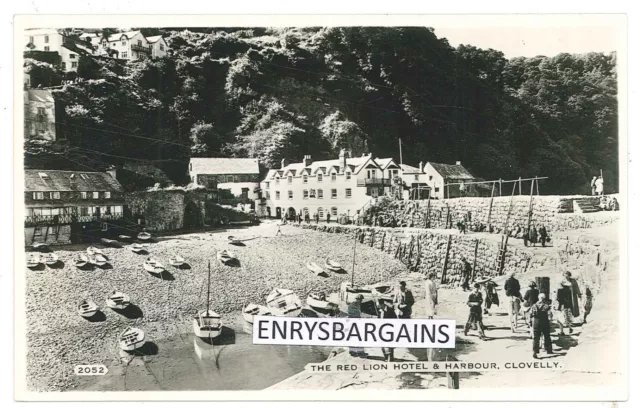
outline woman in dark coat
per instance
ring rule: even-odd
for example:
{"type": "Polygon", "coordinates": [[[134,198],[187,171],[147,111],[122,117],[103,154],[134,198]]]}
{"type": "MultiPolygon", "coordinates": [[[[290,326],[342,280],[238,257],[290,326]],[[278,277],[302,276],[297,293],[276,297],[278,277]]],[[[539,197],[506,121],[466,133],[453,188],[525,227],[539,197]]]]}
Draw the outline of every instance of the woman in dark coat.
{"type": "Polygon", "coordinates": [[[569,330],[569,334],[573,332],[571,325],[572,321],[572,298],[571,289],[569,285],[565,282],[561,282],[557,290],[556,301],[557,299],[557,310],[561,312],[561,316],[559,316],[558,323],[560,326],[560,335],[564,335],[564,329],[566,326],[569,330]]]}
{"type": "Polygon", "coordinates": [[[465,324],[464,333],[465,337],[468,333],[469,329],[473,328],[474,330],[477,326],[481,339],[484,340],[486,339],[483,326],[482,319],[482,307],[483,299],[482,294],[480,291],[480,284],[475,283],[473,287],[473,292],[468,296],[469,315],[467,323],[465,324]]]}
{"type": "Polygon", "coordinates": [[[534,227],[536,226],[531,226],[529,230],[529,235],[528,240],[534,247],[538,240],[537,231],[538,230],[534,227]]]}
{"type": "Polygon", "coordinates": [[[539,235],[540,241],[543,247],[545,247],[546,246],[547,238],[548,237],[546,228],[544,226],[540,226],[538,231],[539,235]]]}

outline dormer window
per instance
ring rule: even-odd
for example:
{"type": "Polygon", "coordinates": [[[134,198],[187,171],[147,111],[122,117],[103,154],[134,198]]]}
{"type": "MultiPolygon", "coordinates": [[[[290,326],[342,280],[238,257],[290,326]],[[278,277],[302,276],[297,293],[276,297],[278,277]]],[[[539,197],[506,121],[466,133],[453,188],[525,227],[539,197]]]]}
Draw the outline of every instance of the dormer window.
{"type": "Polygon", "coordinates": [[[44,200],[44,193],[42,192],[33,192],[33,199],[36,200],[44,200]]]}
{"type": "Polygon", "coordinates": [[[336,173],[332,173],[331,176],[331,181],[334,182],[336,181],[337,177],[336,173]]]}
{"type": "Polygon", "coordinates": [[[347,180],[351,179],[351,172],[347,172],[345,173],[346,177],[347,180]]]}
{"type": "Polygon", "coordinates": [[[38,175],[39,175],[41,179],[45,181],[50,180],[50,179],[47,173],[41,172],[39,172],[38,175]]]}
{"type": "Polygon", "coordinates": [[[323,178],[323,174],[322,173],[318,173],[317,176],[317,180],[318,182],[322,182],[323,178]]]}
{"type": "Polygon", "coordinates": [[[87,192],[81,192],[81,199],[87,199],[87,192]]]}
{"type": "Polygon", "coordinates": [[[92,198],[95,199],[99,199],[99,192],[93,192],[92,194],[92,198]]]}
{"type": "Polygon", "coordinates": [[[108,190],[107,192],[104,192],[104,197],[105,199],[109,199],[111,198],[111,194],[108,190]]]}
{"type": "Polygon", "coordinates": [[[60,192],[51,192],[50,194],[50,198],[53,199],[60,199],[60,192]]]}
{"type": "Polygon", "coordinates": [[[303,183],[307,183],[308,181],[308,177],[307,175],[303,175],[303,183]]]}
{"type": "Polygon", "coordinates": [[[279,185],[280,181],[280,179],[278,178],[275,179],[275,184],[278,185],[279,185]]]}

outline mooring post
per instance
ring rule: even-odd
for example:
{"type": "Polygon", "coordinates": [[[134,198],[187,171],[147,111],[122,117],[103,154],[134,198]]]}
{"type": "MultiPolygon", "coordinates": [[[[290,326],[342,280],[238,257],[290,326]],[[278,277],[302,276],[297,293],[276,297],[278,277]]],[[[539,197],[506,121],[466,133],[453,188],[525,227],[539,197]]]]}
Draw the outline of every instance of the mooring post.
{"type": "Polygon", "coordinates": [[[476,239],[475,240],[474,258],[472,271],[471,282],[475,281],[476,271],[477,257],[477,253],[478,249],[479,241],[480,240],[476,239]]]}
{"type": "Polygon", "coordinates": [[[450,248],[451,244],[451,234],[449,234],[447,244],[444,261],[443,264],[441,280],[441,283],[445,283],[446,277],[446,271],[449,255],[450,248]]]}
{"type": "MultiPolygon", "coordinates": [[[[447,372],[448,384],[448,388],[451,389],[459,389],[459,372],[447,372]]],[[[453,356],[447,355],[446,361],[459,361],[453,356]]]]}

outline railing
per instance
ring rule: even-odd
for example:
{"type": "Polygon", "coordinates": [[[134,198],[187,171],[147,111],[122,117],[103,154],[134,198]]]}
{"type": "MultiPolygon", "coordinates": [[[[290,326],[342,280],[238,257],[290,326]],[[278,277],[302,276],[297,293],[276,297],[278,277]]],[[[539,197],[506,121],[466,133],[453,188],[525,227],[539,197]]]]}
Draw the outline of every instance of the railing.
{"type": "Polygon", "coordinates": [[[131,46],[131,50],[134,51],[142,52],[146,53],[151,54],[151,47],[146,47],[141,45],[133,44],[131,46]]]}
{"type": "Polygon", "coordinates": [[[99,215],[89,215],[79,216],[70,214],[39,216],[25,216],[25,225],[26,227],[38,225],[46,225],[69,224],[73,222],[85,222],[102,221],[123,219],[123,213],[118,213],[110,214],[107,213],[99,215]]]}
{"type": "Polygon", "coordinates": [[[392,182],[392,179],[386,178],[361,178],[357,180],[357,187],[372,186],[391,186],[392,182]]]}

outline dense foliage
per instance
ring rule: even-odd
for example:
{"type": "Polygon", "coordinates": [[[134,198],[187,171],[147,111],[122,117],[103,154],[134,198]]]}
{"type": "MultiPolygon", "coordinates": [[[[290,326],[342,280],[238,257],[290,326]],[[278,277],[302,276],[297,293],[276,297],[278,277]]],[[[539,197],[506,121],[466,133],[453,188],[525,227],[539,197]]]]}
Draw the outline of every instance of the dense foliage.
{"type": "MultiPolygon", "coordinates": [[[[488,179],[546,176],[551,178],[541,185],[541,193],[585,193],[591,177],[603,171],[607,191],[618,189],[618,146],[616,54],[561,55],[546,57],[505,59],[501,52],[466,46],[454,48],[427,28],[352,27],[348,28],[317,28],[162,30],[170,43],[170,56],[165,59],[127,63],[83,55],[78,72],[79,80],[64,86],[55,96],[65,111],[62,127],[65,137],[50,149],[68,165],[99,168],[129,160],[143,160],[155,163],[177,181],[183,181],[189,156],[234,156],[259,158],[263,167],[278,167],[282,157],[299,162],[306,153],[317,159],[334,158],[341,147],[356,154],[371,151],[375,157],[398,157],[398,139],[402,139],[404,163],[414,164],[429,161],[452,163],[460,159],[476,176],[488,179]]],[[[44,153],[40,150],[26,154],[27,165],[35,164],[44,153]]]]}

